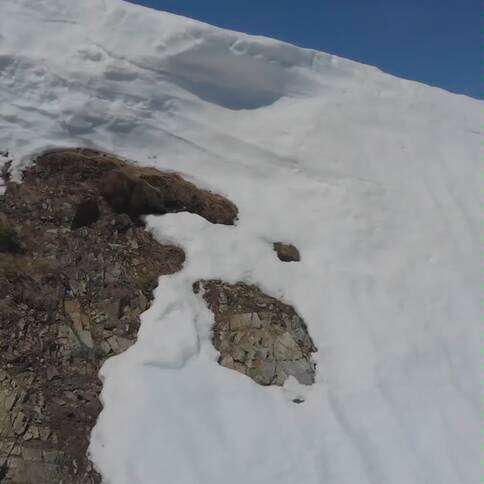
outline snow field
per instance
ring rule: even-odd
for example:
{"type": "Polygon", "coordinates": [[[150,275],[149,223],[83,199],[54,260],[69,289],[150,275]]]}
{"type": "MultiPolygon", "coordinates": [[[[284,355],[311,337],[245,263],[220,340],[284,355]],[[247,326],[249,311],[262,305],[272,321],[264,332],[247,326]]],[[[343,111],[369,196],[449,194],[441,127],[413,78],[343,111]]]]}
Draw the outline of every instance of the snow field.
{"type": "Polygon", "coordinates": [[[216,226],[190,213],[147,217],[148,227],[159,240],[179,244],[188,256],[182,272],[161,278],[152,307],[143,314],[138,342],[124,353],[108,360],[102,368],[104,409],[92,434],[90,455],[109,484],[212,484],[469,483],[478,481],[480,405],[478,361],[479,276],[477,178],[482,103],[385,74],[371,67],[268,39],[226,31],[168,14],[156,12],[117,0],[70,2],[66,0],[4,0],[0,6],[0,148],[15,155],[17,171],[40,149],[65,145],[97,147],[145,163],[180,172],[199,185],[223,194],[236,203],[240,211],[237,226],[216,226]],[[199,278],[247,282],[295,307],[306,323],[317,348],[317,382],[309,388],[289,379],[284,388],[262,388],[246,377],[219,366],[210,339],[211,314],[191,286],[199,278]],[[296,244],[301,253],[300,263],[282,264],[272,250],[272,241],[296,244]],[[299,405],[292,402],[294,396],[305,400],[299,405]]]}

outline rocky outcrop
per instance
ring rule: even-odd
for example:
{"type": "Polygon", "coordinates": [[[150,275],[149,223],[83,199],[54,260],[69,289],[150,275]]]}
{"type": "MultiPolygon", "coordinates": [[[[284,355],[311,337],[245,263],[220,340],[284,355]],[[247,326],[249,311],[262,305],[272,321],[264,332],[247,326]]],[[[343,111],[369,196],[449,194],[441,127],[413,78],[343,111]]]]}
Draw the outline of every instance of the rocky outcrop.
{"type": "MultiPolygon", "coordinates": [[[[100,483],[100,477],[93,469],[86,456],[90,432],[100,411],[98,371],[105,359],[127,349],[136,339],[140,314],[148,308],[159,276],[180,270],[186,257],[179,247],[159,244],[144,230],[140,215],[147,213],[162,213],[186,210],[198,214],[213,223],[234,224],[238,208],[222,196],[200,189],[177,174],[133,166],[115,156],[85,149],[66,149],[43,153],[23,174],[23,184],[9,182],[9,168],[1,171],[7,189],[0,197],[0,479],[1,484],[100,483]]],[[[254,286],[226,284],[220,281],[199,281],[193,289],[204,289],[204,297],[215,316],[213,343],[220,352],[220,364],[246,374],[262,385],[282,384],[290,374],[306,385],[313,382],[315,368],[310,355],[316,350],[303,321],[290,306],[264,294],[254,286]]]]}
{"type": "Polygon", "coordinates": [[[74,155],[64,167],[60,155],[43,158],[24,172],[24,183],[7,182],[6,194],[0,196],[0,232],[8,237],[2,244],[8,246],[0,255],[0,389],[0,482],[16,484],[85,483],[100,482],[100,478],[91,467],[86,456],[89,435],[101,408],[98,397],[101,385],[96,375],[105,358],[125,350],[135,341],[141,312],[147,309],[159,276],[181,270],[185,255],[180,248],[159,244],[127,215],[114,213],[94,185],[98,171],[94,161],[84,167],[82,154],[76,162],[74,155]],[[13,241],[17,240],[24,250],[11,250],[13,241]]]}
{"type": "MultiPolygon", "coordinates": [[[[135,166],[112,155],[88,149],[61,149],[47,152],[36,158],[35,165],[42,175],[49,178],[55,176],[63,184],[84,182],[84,191],[101,194],[115,212],[128,214],[135,219],[143,214],[162,214],[168,212],[186,211],[200,215],[212,223],[231,225],[237,220],[238,209],[233,203],[223,196],[199,188],[182,178],[179,174],[171,172],[162,172],[154,168],[135,166]]],[[[38,178],[38,173],[34,170],[32,175],[38,178]]]]}
{"type": "Polygon", "coordinates": [[[285,244],[281,242],[276,242],[273,244],[273,248],[276,252],[279,259],[284,262],[300,261],[300,254],[298,250],[294,245],[290,244],[285,244]]]}
{"type": "Polygon", "coordinates": [[[315,365],[310,355],[317,350],[307,330],[306,324],[293,308],[265,294],[256,287],[240,283],[232,285],[219,281],[198,281],[194,286],[194,292],[202,291],[203,297],[214,314],[213,344],[220,353],[219,364],[245,374],[261,385],[282,385],[289,375],[293,375],[300,383],[308,385],[314,383],[315,365]]]}

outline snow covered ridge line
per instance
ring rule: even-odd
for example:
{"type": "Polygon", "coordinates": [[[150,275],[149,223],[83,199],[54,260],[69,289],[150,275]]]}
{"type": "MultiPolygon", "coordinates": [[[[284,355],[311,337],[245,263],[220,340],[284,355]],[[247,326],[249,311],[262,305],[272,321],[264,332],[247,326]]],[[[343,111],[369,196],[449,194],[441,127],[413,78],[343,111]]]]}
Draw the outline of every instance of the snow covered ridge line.
{"type": "MultiPolygon", "coordinates": [[[[318,84],[325,87],[330,79],[342,81],[347,77],[359,81],[380,83],[389,78],[416,91],[425,85],[416,81],[400,78],[383,72],[380,68],[312,49],[305,48],[276,39],[221,28],[196,20],[167,12],[163,12],[127,2],[123,0],[105,0],[105,26],[121,31],[123,36],[143,32],[143,38],[148,39],[151,52],[144,47],[144,55],[139,56],[141,45],[132,44],[132,59],[145,57],[141,64],[146,68],[158,70],[156,61],[165,58],[173,60],[174,75],[179,69],[180,74],[186,69],[199,70],[208,76],[203,78],[212,82],[216,79],[208,75],[208,70],[213,69],[211,74],[227,78],[232,82],[236,82],[238,75],[244,78],[260,76],[270,83],[274,83],[271,75],[282,77],[277,86],[285,85],[285,93],[292,95],[316,93],[318,84]],[[287,70],[296,70],[300,76],[298,81],[306,85],[303,91],[294,90],[287,70]],[[261,64],[269,64],[272,68],[266,72],[261,69],[261,64]],[[214,56],[218,57],[216,69],[209,59],[214,56]],[[240,65],[232,56],[238,56],[240,65]],[[220,67],[224,62],[228,64],[224,68],[220,67]],[[313,80],[314,73],[319,79],[313,80]],[[244,66],[249,71],[244,74],[244,66]]],[[[120,48],[121,44],[112,44],[108,49],[114,47],[120,48]]],[[[244,87],[250,89],[248,82],[244,87]]]]}
{"type": "Polygon", "coordinates": [[[89,2],[85,5],[70,6],[63,2],[58,2],[58,11],[52,9],[54,4],[24,2],[25,11],[5,4],[4,19],[10,19],[5,25],[0,24],[7,34],[0,43],[0,53],[4,52],[7,64],[11,50],[15,50],[18,58],[18,45],[29,45],[25,35],[30,38],[30,47],[22,50],[26,58],[49,64],[54,62],[57,73],[76,74],[83,84],[93,83],[100,73],[115,84],[124,81],[136,82],[139,77],[156,81],[168,78],[176,85],[205,101],[231,109],[255,109],[272,104],[282,97],[315,96],[333,80],[352,78],[362,80],[378,76],[377,69],[309,49],[304,49],[279,41],[225,30],[166,13],[153,11],[121,1],[115,0],[106,2],[104,10],[101,2],[89,2]],[[11,19],[17,16],[23,23],[56,22],[56,28],[38,38],[34,24],[30,34],[23,33],[22,39],[14,40],[19,35],[8,26],[16,23],[11,19]],[[59,29],[70,38],[67,44],[58,44],[59,29]],[[82,69],[77,69],[81,61],[82,69]]]}
{"type": "MultiPolygon", "coordinates": [[[[166,12],[162,12],[120,0],[88,0],[77,3],[64,0],[41,2],[33,0],[23,0],[20,4],[15,0],[6,0],[1,4],[6,14],[10,16],[20,15],[28,22],[29,16],[37,22],[58,23],[58,28],[62,30],[76,30],[77,26],[86,28],[85,32],[99,39],[102,31],[115,32],[117,35],[101,36],[104,40],[111,38],[113,42],[128,37],[133,48],[134,57],[139,57],[141,52],[150,55],[149,49],[159,57],[179,54],[199,44],[207,43],[216,52],[219,47],[221,51],[227,49],[238,55],[245,55],[263,60],[267,62],[279,64],[283,67],[303,67],[310,68],[321,61],[321,65],[338,64],[353,65],[368,68],[362,64],[300,47],[267,37],[251,35],[240,32],[219,28],[206,23],[166,12]],[[139,49],[142,41],[143,49],[139,49]]],[[[126,44],[122,50],[115,49],[121,55],[126,55],[126,44]]],[[[5,35],[1,40],[8,45],[9,39],[5,35]]],[[[46,46],[39,38],[41,47],[46,46]]]]}

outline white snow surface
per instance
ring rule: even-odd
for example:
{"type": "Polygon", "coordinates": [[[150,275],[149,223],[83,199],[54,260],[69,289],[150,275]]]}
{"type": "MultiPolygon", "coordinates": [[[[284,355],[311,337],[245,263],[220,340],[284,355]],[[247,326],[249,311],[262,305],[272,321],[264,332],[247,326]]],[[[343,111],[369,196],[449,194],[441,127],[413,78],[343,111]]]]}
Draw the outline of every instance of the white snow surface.
{"type": "Polygon", "coordinates": [[[182,272],[160,278],[152,307],[143,314],[137,344],[105,363],[101,371],[104,408],[92,433],[90,455],[108,484],[469,484],[479,482],[481,396],[479,366],[480,273],[479,254],[479,173],[482,102],[384,74],[376,68],[266,38],[245,35],[116,0],[0,0],[0,149],[11,151],[18,171],[42,149],[61,146],[86,146],[114,152],[145,165],[178,171],[201,186],[228,196],[241,210],[236,226],[216,226],[193,214],[181,213],[147,217],[149,228],[159,240],[181,245],[187,256],[182,272]],[[213,318],[200,296],[193,293],[191,284],[202,277],[250,283],[296,307],[318,348],[316,384],[304,387],[291,378],[283,388],[258,386],[249,378],[218,365],[209,334],[213,318]],[[300,249],[301,263],[281,263],[272,251],[272,241],[291,242],[300,249]],[[305,399],[299,406],[291,401],[296,396],[305,399]]]}

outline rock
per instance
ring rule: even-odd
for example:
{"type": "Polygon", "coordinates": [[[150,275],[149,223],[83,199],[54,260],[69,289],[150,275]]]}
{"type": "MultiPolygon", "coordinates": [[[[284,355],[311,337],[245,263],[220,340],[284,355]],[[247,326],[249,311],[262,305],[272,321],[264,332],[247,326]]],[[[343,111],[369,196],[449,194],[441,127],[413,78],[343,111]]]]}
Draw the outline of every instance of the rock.
{"type": "Polygon", "coordinates": [[[82,344],[86,345],[89,349],[93,349],[94,345],[90,329],[90,322],[89,317],[83,310],[79,301],[75,300],[66,300],[65,303],[65,310],[67,315],[71,318],[74,330],[82,344]]]}
{"type": "Polygon", "coordinates": [[[4,408],[8,411],[12,410],[12,409],[16,402],[18,398],[18,396],[16,394],[8,392],[4,398],[4,408]]]}
{"type": "Polygon", "coordinates": [[[257,359],[254,366],[248,370],[248,374],[253,380],[262,385],[269,385],[273,383],[275,378],[276,372],[276,365],[275,361],[269,358],[257,359]]]}
{"type": "Polygon", "coordinates": [[[303,358],[299,359],[300,360],[283,359],[278,362],[276,371],[279,376],[282,376],[281,385],[283,384],[287,377],[292,375],[297,379],[299,383],[306,385],[311,385],[314,381],[315,365],[303,358]]]}
{"type": "Polygon", "coordinates": [[[124,351],[130,347],[133,343],[133,341],[127,338],[120,337],[115,335],[113,335],[107,339],[107,342],[114,353],[114,354],[118,354],[124,351]]]}
{"type": "Polygon", "coordinates": [[[71,328],[67,324],[63,324],[59,326],[57,334],[57,341],[59,342],[60,350],[61,354],[67,356],[78,349],[80,345],[79,339],[71,328]]]}
{"type": "Polygon", "coordinates": [[[0,153],[0,157],[4,158],[2,161],[2,165],[0,169],[0,178],[6,183],[10,180],[11,176],[11,166],[13,162],[13,159],[9,159],[9,155],[8,151],[5,151],[0,153]]]}
{"type": "Polygon", "coordinates": [[[53,450],[43,450],[42,453],[43,460],[48,463],[54,464],[59,462],[63,456],[65,454],[61,451],[53,450]]]}
{"type": "Polygon", "coordinates": [[[231,330],[239,330],[245,328],[261,328],[263,324],[257,312],[252,312],[250,313],[244,313],[234,314],[229,317],[229,325],[231,330]]]}
{"type": "Polygon", "coordinates": [[[50,429],[47,427],[44,427],[40,428],[40,437],[41,441],[47,441],[51,433],[50,429]]]}
{"type": "Polygon", "coordinates": [[[290,244],[285,244],[281,242],[276,242],[272,245],[277,254],[278,258],[282,261],[287,262],[296,261],[300,261],[300,255],[298,249],[294,245],[290,244]]]}
{"type": "Polygon", "coordinates": [[[220,358],[219,363],[223,366],[230,369],[234,369],[234,360],[232,356],[230,355],[224,355],[224,356],[220,358]]]}
{"type": "Polygon", "coordinates": [[[111,331],[117,327],[119,323],[119,319],[112,316],[110,317],[104,321],[103,326],[105,330],[110,331],[111,331]]]}
{"type": "Polygon", "coordinates": [[[80,330],[79,329],[78,334],[80,340],[84,345],[90,349],[94,349],[94,345],[91,333],[87,330],[80,330]]]}
{"type": "MultiPolygon", "coordinates": [[[[174,273],[182,268],[185,253],[178,247],[160,244],[126,214],[115,214],[99,192],[97,184],[110,170],[129,170],[124,161],[89,150],[68,149],[43,154],[23,172],[23,183],[8,183],[0,201],[0,219],[10,238],[8,244],[20,234],[27,251],[8,245],[8,251],[0,254],[0,406],[0,480],[10,484],[64,482],[76,484],[99,484],[101,478],[89,464],[86,452],[90,433],[100,411],[98,369],[108,355],[124,351],[135,341],[139,323],[139,314],[149,306],[160,275],[174,273]],[[43,450],[42,460],[29,460],[30,448],[43,450]],[[115,331],[103,331],[108,320],[115,331]],[[92,202],[79,203],[87,194],[92,202]],[[47,458],[46,450],[55,457],[47,458]]],[[[136,179],[137,191],[151,185],[155,198],[164,191],[141,177],[143,169],[128,175],[136,179]]],[[[182,209],[181,204],[169,202],[168,210],[182,209]]],[[[165,174],[149,169],[157,178],[165,174]]],[[[192,184],[190,190],[198,191],[192,184]]]]}
{"type": "Polygon", "coordinates": [[[36,425],[30,425],[30,426],[25,433],[23,439],[25,440],[38,439],[40,438],[40,434],[39,429],[36,425]]]}
{"type": "Polygon", "coordinates": [[[107,341],[103,341],[101,344],[101,350],[104,355],[108,355],[113,352],[113,351],[110,345],[107,341]]]}
{"type": "Polygon", "coordinates": [[[307,330],[306,324],[295,312],[293,308],[261,292],[258,288],[240,283],[232,285],[219,281],[197,281],[194,285],[194,291],[198,292],[203,285],[203,297],[214,314],[213,343],[216,349],[220,352],[219,363],[228,368],[244,373],[261,385],[283,385],[286,379],[292,375],[301,383],[308,385],[314,383],[315,367],[310,355],[317,350],[307,330]]]}
{"type": "Polygon", "coordinates": [[[100,213],[97,202],[91,198],[82,202],[77,206],[75,214],[71,224],[71,229],[74,230],[80,227],[88,226],[94,223],[99,219],[100,213]]]}
{"type": "Polygon", "coordinates": [[[296,342],[289,332],[286,332],[274,338],[273,346],[274,358],[279,361],[290,360],[300,360],[303,356],[302,349],[296,342]]]}
{"type": "Polygon", "coordinates": [[[38,461],[42,460],[42,450],[39,448],[25,446],[22,448],[22,452],[21,454],[23,459],[33,461],[38,461]]]}
{"type": "Polygon", "coordinates": [[[25,414],[21,412],[18,412],[13,421],[12,428],[16,435],[22,435],[25,431],[27,428],[28,424],[28,420],[25,414]]]}

